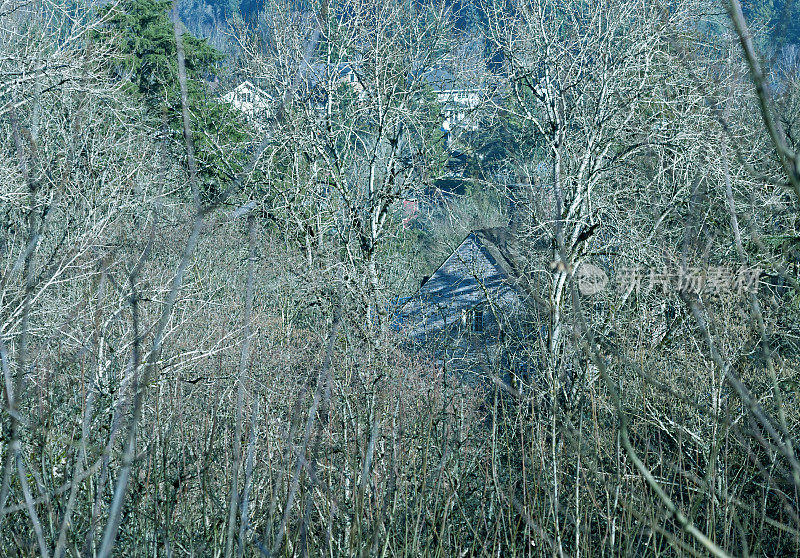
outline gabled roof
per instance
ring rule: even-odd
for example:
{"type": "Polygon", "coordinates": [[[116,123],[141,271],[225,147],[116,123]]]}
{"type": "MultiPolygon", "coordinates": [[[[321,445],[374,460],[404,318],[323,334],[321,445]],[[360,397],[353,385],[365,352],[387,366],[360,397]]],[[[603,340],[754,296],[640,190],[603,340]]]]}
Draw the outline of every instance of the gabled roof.
{"type": "MultiPolygon", "coordinates": [[[[398,319],[410,326],[409,333],[413,336],[420,327],[427,329],[440,329],[459,319],[463,310],[468,310],[487,301],[494,306],[514,308],[526,303],[531,296],[536,296],[519,263],[519,255],[516,250],[513,236],[508,228],[496,228],[471,231],[447,259],[399,310],[398,319]]],[[[535,248],[545,248],[547,243],[534,244],[535,248]]]]}
{"type": "Polygon", "coordinates": [[[328,77],[333,77],[336,82],[353,82],[357,81],[357,76],[355,72],[356,64],[349,62],[330,63],[318,62],[310,65],[309,80],[311,87],[318,87],[324,84],[328,77]]]}
{"type": "Polygon", "coordinates": [[[432,88],[435,93],[442,93],[458,91],[476,91],[480,90],[480,84],[476,82],[472,76],[466,76],[456,77],[447,69],[440,67],[436,67],[430,69],[421,76],[432,88]]]}
{"type": "Polygon", "coordinates": [[[271,101],[273,100],[271,96],[253,84],[249,81],[244,81],[227,93],[222,96],[222,100],[229,103],[238,110],[250,116],[252,116],[261,111],[267,110],[271,101]]]}
{"type": "Polygon", "coordinates": [[[476,281],[474,286],[485,290],[492,291],[509,283],[512,276],[499,250],[486,235],[484,231],[472,231],[459,246],[428,279],[420,288],[417,294],[423,297],[431,304],[460,295],[466,295],[465,287],[472,287],[472,281],[476,281]],[[481,252],[485,259],[480,258],[481,252]]]}
{"type": "MultiPolygon", "coordinates": [[[[531,278],[525,267],[525,260],[515,235],[510,227],[499,227],[478,230],[473,233],[480,237],[484,246],[503,269],[516,290],[527,299],[529,297],[537,298],[538,294],[531,282],[531,278]]],[[[526,246],[541,254],[550,249],[550,244],[545,235],[541,235],[526,246]]]]}

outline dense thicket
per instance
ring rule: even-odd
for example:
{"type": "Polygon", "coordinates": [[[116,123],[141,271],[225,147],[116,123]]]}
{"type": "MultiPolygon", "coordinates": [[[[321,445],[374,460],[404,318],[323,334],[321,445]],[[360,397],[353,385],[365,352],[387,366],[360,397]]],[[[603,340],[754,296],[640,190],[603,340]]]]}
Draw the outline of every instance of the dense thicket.
{"type": "Polygon", "coordinates": [[[128,0],[96,8],[55,0],[0,4],[0,365],[0,554],[12,556],[283,556],[794,555],[800,552],[800,373],[798,255],[800,186],[798,61],[757,33],[797,31],[779,15],[790,3],[754,4],[625,0],[605,2],[522,0],[477,5],[373,0],[267,1],[243,23],[230,4],[213,12],[231,35],[227,56],[188,34],[164,1],[128,0]],[[517,270],[531,279],[517,332],[502,339],[512,359],[490,360],[476,381],[465,382],[432,352],[415,350],[392,321],[396,298],[409,295],[471,229],[508,225],[513,229],[517,270]],[[442,126],[448,114],[436,75],[445,75],[477,97],[458,125],[442,126]],[[587,296],[581,270],[590,264],[610,277],[606,290],[587,296]],[[260,97],[248,106],[223,95],[244,81],[260,97]],[[403,200],[422,210],[409,221],[403,200]]]}

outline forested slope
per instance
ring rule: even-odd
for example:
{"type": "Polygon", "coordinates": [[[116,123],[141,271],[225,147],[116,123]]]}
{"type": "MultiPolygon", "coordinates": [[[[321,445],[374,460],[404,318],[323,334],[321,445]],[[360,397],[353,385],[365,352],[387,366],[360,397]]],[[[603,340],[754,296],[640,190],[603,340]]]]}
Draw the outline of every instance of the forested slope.
{"type": "Polygon", "coordinates": [[[173,4],[165,0],[125,0],[93,7],[59,0],[7,1],[0,6],[0,414],[0,554],[11,556],[566,556],[786,556],[800,552],[800,299],[798,295],[800,67],[790,48],[798,31],[785,3],[615,1],[520,1],[458,5],[386,0],[340,0],[304,4],[269,0],[258,6],[173,4]],[[394,320],[397,299],[409,295],[471,229],[507,226],[515,240],[514,268],[532,281],[514,328],[493,342],[528,365],[523,370],[489,358],[479,380],[466,385],[435,354],[414,349],[394,320]],[[248,108],[222,97],[246,80],[260,98],[248,108]],[[439,75],[480,100],[453,108],[439,75]],[[444,127],[445,116],[460,111],[463,124],[444,127]]]}

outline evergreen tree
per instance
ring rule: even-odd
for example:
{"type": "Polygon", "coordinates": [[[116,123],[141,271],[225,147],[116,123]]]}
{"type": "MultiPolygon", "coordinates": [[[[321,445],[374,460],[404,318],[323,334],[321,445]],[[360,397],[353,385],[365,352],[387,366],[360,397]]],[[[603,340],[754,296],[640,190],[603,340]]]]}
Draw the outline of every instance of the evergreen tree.
{"type": "MultiPolygon", "coordinates": [[[[93,35],[94,39],[112,44],[118,54],[118,61],[111,70],[117,77],[127,83],[129,93],[138,98],[148,106],[153,117],[159,119],[161,125],[178,138],[182,129],[176,46],[173,24],[169,17],[171,0],[124,0],[120,3],[101,7],[98,14],[107,20],[105,26],[93,35]]],[[[204,41],[184,32],[183,38],[187,75],[188,96],[200,178],[206,195],[213,195],[230,176],[240,170],[247,138],[246,126],[240,115],[228,105],[213,98],[210,94],[208,84],[220,71],[223,54],[204,41]]]]}

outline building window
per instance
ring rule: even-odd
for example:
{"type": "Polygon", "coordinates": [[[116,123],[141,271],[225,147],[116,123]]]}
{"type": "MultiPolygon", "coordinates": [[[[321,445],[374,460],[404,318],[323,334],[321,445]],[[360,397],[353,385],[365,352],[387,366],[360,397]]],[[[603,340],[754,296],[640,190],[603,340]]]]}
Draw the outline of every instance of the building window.
{"type": "Polygon", "coordinates": [[[480,333],[485,330],[484,315],[484,309],[482,305],[467,309],[462,309],[461,314],[461,322],[462,330],[476,333],[480,333]]]}
{"type": "Polygon", "coordinates": [[[472,315],[471,328],[473,332],[484,332],[483,308],[477,307],[472,310],[472,315]]]}

